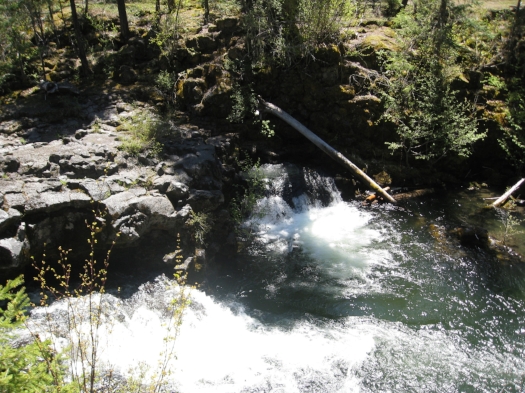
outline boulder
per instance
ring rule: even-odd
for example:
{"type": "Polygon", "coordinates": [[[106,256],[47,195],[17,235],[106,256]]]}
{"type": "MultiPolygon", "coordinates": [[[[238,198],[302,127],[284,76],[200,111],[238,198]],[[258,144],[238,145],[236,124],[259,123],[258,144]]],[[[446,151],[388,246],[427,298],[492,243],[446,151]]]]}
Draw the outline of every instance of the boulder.
{"type": "Polygon", "coordinates": [[[462,226],[460,227],[454,228],[450,231],[451,235],[455,236],[459,241],[461,245],[468,247],[478,247],[484,249],[488,249],[490,246],[490,242],[487,230],[483,228],[479,227],[468,227],[462,226]]]}
{"type": "Polygon", "coordinates": [[[15,226],[15,227],[19,225],[22,215],[19,211],[11,208],[6,211],[0,209],[0,233],[1,235],[3,231],[15,226]]]}
{"type": "Polygon", "coordinates": [[[175,265],[178,261],[178,260],[182,258],[182,252],[184,252],[180,249],[179,249],[167,254],[163,257],[163,262],[171,265],[175,265]]]}
{"type": "Polygon", "coordinates": [[[49,213],[58,211],[65,208],[76,208],[74,209],[87,208],[90,204],[91,198],[87,195],[81,192],[77,192],[69,190],[58,192],[46,192],[38,194],[33,194],[33,196],[25,201],[24,208],[25,215],[37,213],[49,213]]]}
{"type": "Polygon", "coordinates": [[[176,181],[172,181],[169,185],[165,192],[166,196],[167,196],[174,206],[186,199],[189,195],[189,190],[188,186],[182,183],[176,181]]]}
{"type": "Polygon", "coordinates": [[[128,243],[134,243],[146,233],[155,230],[161,230],[175,233],[182,225],[185,212],[178,214],[167,197],[163,196],[152,196],[148,195],[138,196],[129,191],[127,191],[111,196],[102,202],[106,208],[111,218],[111,224],[114,229],[122,233],[121,242],[128,243]]]}
{"type": "Polygon", "coordinates": [[[188,78],[183,80],[178,81],[177,86],[177,99],[181,100],[188,105],[199,104],[202,99],[206,90],[206,84],[204,80],[200,78],[188,78]]]}
{"type": "Polygon", "coordinates": [[[209,35],[205,34],[200,34],[187,40],[186,41],[186,47],[192,49],[200,51],[202,53],[211,53],[218,48],[218,43],[214,38],[209,35]]]}
{"type": "Polygon", "coordinates": [[[111,196],[112,192],[110,187],[108,183],[102,179],[84,179],[80,180],[71,180],[67,181],[68,188],[82,190],[86,194],[94,201],[100,201],[105,199],[111,196]]]}
{"type": "Polygon", "coordinates": [[[0,272],[10,269],[11,270],[15,269],[20,270],[23,266],[23,250],[26,245],[23,241],[21,241],[16,238],[8,238],[6,239],[0,239],[0,272]]]}
{"type": "Polygon", "coordinates": [[[75,132],[75,138],[77,139],[81,139],[87,135],[89,131],[81,129],[75,132]]]}
{"type": "Polygon", "coordinates": [[[25,223],[21,223],[18,228],[16,235],[13,237],[0,239],[0,272],[5,271],[20,271],[27,260],[27,253],[29,246],[26,237],[26,227],[25,223]]]}
{"type": "Polygon", "coordinates": [[[231,94],[233,83],[229,74],[225,74],[224,76],[218,77],[214,86],[207,90],[201,102],[201,106],[194,108],[201,116],[211,116],[219,118],[227,118],[231,111],[232,105],[231,94]]]}
{"type": "Polygon", "coordinates": [[[216,20],[215,25],[216,23],[216,29],[220,31],[224,34],[231,34],[235,33],[238,27],[238,18],[229,17],[228,18],[224,18],[222,19],[216,20]]]}
{"type": "Polygon", "coordinates": [[[138,75],[134,69],[127,65],[123,65],[119,67],[117,79],[122,83],[122,84],[127,85],[135,83],[138,79],[138,75]]]}
{"type": "Polygon", "coordinates": [[[132,46],[134,50],[133,51],[134,59],[137,60],[144,60],[150,58],[147,48],[147,44],[145,40],[143,38],[139,37],[131,37],[128,41],[128,45],[132,46]]]}
{"type": "Polygon", "coordinates": [[[187,257],[184,261],[183,263],[174,266],[175,271],[176,270],[179,270],[188,271],[190,267],[190,266],[194,261],[195,258],[193,257],[187,257]]]}
{"type": "Polygon", "coordinates": [[[12,172],[17,172],[20,166],[20,161],[16,158],[12,156],[8,155],[5,156],[1,157],[0,158],[0,171],[7,173],[12,172]]]}
{"type": "Polygon", "coordinates": [[[207,212],[212,211],[216,209],[221,206],[224,202],[224,196],[222,192],[218,190],[211,191],[207,190],[196,190],[192,189],[188,198],[187,201],[195,212],[200,212],[202,211],[207,212]]]}

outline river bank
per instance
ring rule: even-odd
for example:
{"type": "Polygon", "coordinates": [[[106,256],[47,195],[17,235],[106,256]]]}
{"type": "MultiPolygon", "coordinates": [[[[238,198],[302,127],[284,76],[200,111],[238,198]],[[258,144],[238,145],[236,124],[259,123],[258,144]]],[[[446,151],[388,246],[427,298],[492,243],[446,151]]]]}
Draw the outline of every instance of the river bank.
{"type": "MultiPolygon", "coordinates": [[[[84,223],[98,217],[104,224],[99,245],[101,251],[109,247],[118,232],[122,235],[115,246],[129,258],[146,246],[157,254],[151,263],[163,267],[177,265],[203,267],[216,256],[227,258],[236,254],[239,248],[230,211],[230,203],[247,184],[241,173],[248,163],[272,164],[291,162],[311,168],[321,168],[333,176],[347,201],[363,195],[366,189],[290,127],[277,119],[269,119],[276,134],[269,139],[252,123],[232,123],[227,120],[235,105],[234,94],[249,86],[287,111],[337,148],[382,185],[408,189],[425,188],[477,187],[484,183],[492,187],[503,187],[512,183],[517,175],[505,162],[503,151],[494,154],[495,134],[488,140],[478,142],[470,159],[446,158],[438,167],[430,165],[406,166],[386,148],[385,141],[395,138],[392,125],[380,121],[382,106],[370,83],[377,74],[379,50],[394,49],[393,30],[379,20],[371,20],[355,29],[344,44],[323,46],[317,49],[316,60],[286,69],[254,69],[247,73],[241,69],[249,55],[238,18],[225,17],[180,39],[181,46],[167,59],[153,43],[146,27],[137,27],[133,37],[125,44],[116,40],[113,49],[98,52],[92,79],[67,90],[44,94],[37,86],[18,91],[16,81],[9,85],[15,90],[4,96],[0,130],[0,200],[0,251],[2,275],[7,277],[30,269],[31,257],[57,260],[59,246],[71,248],[75,259],[82,261],[87,249],[86,241],[89,231],[84,223]],[[168,70],[178,77],[162,87],[155,77],[168,70]],[[177,252],[177,238],[183,251],[177,252]],[[107,66],[115,71],[108,75],[107,66]]],[[[481,74],[474,73],[460,85],[465,96],[476,95],[479,108],[492,116],[482,116],[482,126],[497,129],[496,113],[502,108],[497,92],[483,84],[481,74]]],[[[75,73],[69,48],[51,44],[47,62],[49,79],[58,84],[75,73]]],[[[88,29],[88,40],[100,39],[88,29]]]]}

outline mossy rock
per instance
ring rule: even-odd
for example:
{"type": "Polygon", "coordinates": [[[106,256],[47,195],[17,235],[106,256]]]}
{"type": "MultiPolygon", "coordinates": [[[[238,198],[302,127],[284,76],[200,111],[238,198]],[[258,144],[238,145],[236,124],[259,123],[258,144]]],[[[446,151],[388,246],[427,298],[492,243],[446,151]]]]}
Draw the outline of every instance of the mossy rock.
{"type": "Polygon", "coordinates": [[[186,47],[202,53],[211,53],[218,48],[218,44],[213,37],[208,35],[202,34],[193,37],[186,40],[186,47]]]}
{"type": "Polygon", "coordinates": [[[238,24],[238,18],[229,17],[217,20],[215,22],[217,30],[222,32],[224,34],[232,34],[237,30],[238,24]]]}
{"type": "Polygon", "coordinates": [[[374,175],[373,176],[374,180],[380,185],[383,187],[388,185],[392,184],[392,179],[390,175],[385,171],[384,170],[374,175]]]}
{"type": "Polygon", "coordinates": [[[181,101],[188,105],[193,105],[199,103],[202,99],[206,90],[206,84],[204,80],[200,78],[189,78],[178,81],[176,89],[178,99],[183,100],[181,101]]]}
{"type": "Polygon", "coordinates": [[[368,33],[361,43],[356,48],[361,55],[359,57],[366,62],[366,67],[373,69],[378,69],[379,63],[378,52],[383,51],[397,51],[400,49],[395,39],[395,32],[391,29],[387,27],[383,27],[372,32],[368,33]]]}
{"type": "Polygon", "coordinates": [[[367,50],[371,50],[375,52],[382,50],[392,51],[399,50],[399,46],[397,44],[395,40],[395,33],[392,29],[385,27],[382,28],[370,33],[366,36],[360,45],[362,49],[367,50]]]}
{"type": "Polygon", "coordinates": [[[335,102],[351,100],[355,97],[355,88],[350,85],[339,85],[331,87],[325,89],[325,95],[326,99],[330,102],[335,102]]]}
{"type": "Polygon", "coordinates": [[[327,67],[322,69],[321,72],[321,79],[324,85],[328,86],[332,86],[336,84],[340,81],[339,71],[339,67],[337,66],[330,66],[332,67],[327,67]]]}
{"type": "Polygon", "coordinates": [[[53,70],[57,67],[58,61],[58,59],[54,58],[46,58],[44,61],[44,66],[48,69],[53,70]]]}
{"type": "Polygon", "coordinates": [[[342,59],[342,55],[340,50],[338,46],[333,44],[331,45],[321,46],[316,50],[314,55],[316,59],[329,65],[336,65],[340,63],[342,59]]]}

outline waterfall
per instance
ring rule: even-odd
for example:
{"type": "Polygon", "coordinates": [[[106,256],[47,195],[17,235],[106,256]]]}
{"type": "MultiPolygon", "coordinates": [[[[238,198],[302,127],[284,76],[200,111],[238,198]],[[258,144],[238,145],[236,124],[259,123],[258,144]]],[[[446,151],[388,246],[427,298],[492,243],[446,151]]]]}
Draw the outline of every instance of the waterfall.
{"type": "MultiPolygon", "coordinates": [[[[355,204],[343,201],[331,178],[311,170],[287,165],[265,165],[260,168],[265,180],[265,193],[244,225],[253,232],[252,245],[245,253],[238,269],[229,268],[209,277],[204,287],[191,290],[191,303],[186,309],[174,343],[174,356],[169,359],[166,383],[160,391],[185,393],[214,392],[234,393],[433,392],[466,392],[521,391],[525,382],[525,334],[525,296],[516,298],[494,292],[472,262],[479,254],[445,254],[446,248],[436,246],[426,227],[425,212],[366,210],[355,204]]],[[[182,290],[172,278],[161,276],[154,281],[144,284],[130,298],[120,299],[116,293],[103,295],[104,319],[100,332],[100,360],[104,370],[111,370],[114,385],[133,377],[145,385],[154,375],[165,348],[166,326],[170,319],[170,306],[182,290]]],[[[53,333],[65,349],[66,302],[57,302],[46,310],[36,308],[30,320],[36,330],[44,319],[42,314],[47,311],[61,328],[53,333]]]]}

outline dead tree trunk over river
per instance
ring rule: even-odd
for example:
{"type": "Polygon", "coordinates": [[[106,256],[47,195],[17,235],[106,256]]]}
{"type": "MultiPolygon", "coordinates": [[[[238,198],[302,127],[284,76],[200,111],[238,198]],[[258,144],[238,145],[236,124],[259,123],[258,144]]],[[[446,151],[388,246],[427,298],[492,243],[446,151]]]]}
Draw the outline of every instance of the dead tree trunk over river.
{"type": "Polygon", "coordinates": [[[258,97],[260,110],[266,112],[270,113],[282,119],[298,131],[334,160],[350,171],[355,175],[371,189],[383,197],[383,199],[395,204],[396,200],[384,190],[372,179],[343,155],[329,145],[290,115],[278,107],[270,103],[266,102],[260,97],[258,97]]]}

